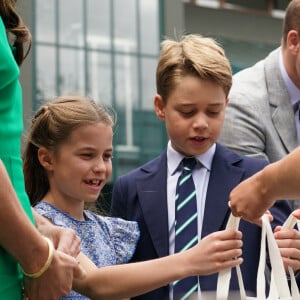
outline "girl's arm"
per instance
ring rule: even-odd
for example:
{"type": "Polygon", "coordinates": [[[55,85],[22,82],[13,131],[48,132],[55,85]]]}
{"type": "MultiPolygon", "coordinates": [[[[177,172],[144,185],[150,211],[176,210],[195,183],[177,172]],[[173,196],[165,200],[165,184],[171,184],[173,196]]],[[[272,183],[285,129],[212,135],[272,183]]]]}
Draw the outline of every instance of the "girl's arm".
{"type": "MultiPolygon", "coordinates": [[[[206,275],[214,273],[226,268],[230,268],[242,263],[242,258],[238,258],[242,253],[241,248],[242,244],[241,240],[242,236],[241,232],[231,230],[227,230],[213,233],[203,239],[194,247],[184,252],[149,261],[112,266],[105,267],[93,270],[87,262],[88,268],[86,268],[88,274],[84,280],[75,280],[72,287],[79,292],[93,299],[110,299],[127,298],[142,294],[188,276],[197,275],[206,275]]],[[[79,257],[81,266],[85,266],[86,262],[79,257]]]]}

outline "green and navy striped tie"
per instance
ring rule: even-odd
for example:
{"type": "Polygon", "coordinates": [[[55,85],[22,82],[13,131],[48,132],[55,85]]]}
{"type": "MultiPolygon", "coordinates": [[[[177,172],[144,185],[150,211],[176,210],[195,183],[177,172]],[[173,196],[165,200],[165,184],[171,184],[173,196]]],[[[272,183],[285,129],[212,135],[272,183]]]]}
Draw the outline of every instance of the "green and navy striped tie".
{"type": "MultiPolygon", "coordinates": [[[[195,158],[184,158],[181,164],[182,168],[182,172],[178,180],[176,190],[176,201],[175,205],[176,209],[175,214],[175,252],[182,252],[194,246],[198,242],[197,225],[197,212],[196,191],[192,175],[192,171],[197,162],[195,158]]],[[[196,276],[190,277],[177,281],[173,283],[173,300],[181,300],[188,299],[193,293],[197,292],[198,286],[198,280],[196,276]]]]}

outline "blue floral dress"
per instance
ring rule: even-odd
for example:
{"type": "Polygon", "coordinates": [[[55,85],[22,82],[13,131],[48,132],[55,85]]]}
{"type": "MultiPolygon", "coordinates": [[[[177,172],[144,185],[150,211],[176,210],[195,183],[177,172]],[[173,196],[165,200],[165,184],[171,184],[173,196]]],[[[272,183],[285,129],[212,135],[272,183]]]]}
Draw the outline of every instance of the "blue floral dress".
{"type": "MultiPolygon", "coordinates": [[[[49,203],[41,201],[35,206],[35,210],[40,214],[52,221],[55,225],[73,229],[81,239],[81,251],[94,262],[97,267],[120,264],[128,262],[131,258],[135,250],[140,235],[137,222],[123,220],[119,218],[104,217],[87,210],[84,211],[85,220],[81,221],[73,218],[69,215],[61,211],[49,203]]],[[[90,298],[88,298],[72,290],[69,295],[60,299],[76,299],[85,300],[90,298]]]]}

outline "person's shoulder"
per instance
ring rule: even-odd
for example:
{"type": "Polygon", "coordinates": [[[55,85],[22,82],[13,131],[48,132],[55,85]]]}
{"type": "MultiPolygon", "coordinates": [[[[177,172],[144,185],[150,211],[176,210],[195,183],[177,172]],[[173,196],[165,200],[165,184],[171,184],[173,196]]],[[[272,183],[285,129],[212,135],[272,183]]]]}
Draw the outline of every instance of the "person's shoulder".
{"type": "Polygon", "coordinates": [[[40,213],[51,212],[57,211],[57,209],[49,203],[48,203],[44,201],[39,201],[34,207],[34,209],[40,213]]]}
{"type": "Polygon", "coordinates": [[[269,162],[267,160],[260,158],[253,157],[245,155],[237,154],[241,156],[241,163],[245,164],[246,165],[256,166],[260,168],[261,168],[269,164],[269,162]]]}
{"type": "Polygon", "coordinates": [[[0,54],[1,76],[1,84],[3,85],[2,81],[3,82],[7,77],[8,82],[11,82],[13,78],[14,79],[19,77],[20,70],[19,67],[16,62],[13,55],[12,48],[9,43],[6,32],[5,27],[1,18],[0,16],[0,54]]]}
{"type": "Polygon", "coordinates": [[[264,69],[253,66],[253,67],[243,70],[233,76],[233,83],[229,93],[229,100],[228,107],[237,106],[243,106],[247,105],[251,108],[255,102],[260,106],[265,103],[268,98],[268,94],[264,69]]]}
{"type": "Polygon", "coordinates": [[[241,70],[233,75],[233,82],[232,87],[230,91],[229,98],[234,101],[247,101],[248,98],[252,103],[257,100],[258,102],[262,98],[266,98],[267,94],[267,85],[266,81],[269,76],[274,76],[275,73],[277,74],[279,69],[279,56],[280,50],[277,48],[271,52],[264,58],[260,60],[253,65],[245,68],[241,70]],[[270,74],[270,69],[274,74],[270,74]]]}
{"type": "Polygon", "coordinates": [[[265,61],[266,58],[265,58],[258,61],[254,64],[250,66],[248,66],[235,73],[233,76],[233,81],[243,80],[247,80],[248,81],[254,78],[251,77],[249,79],[249,74],[257,73],[258,72],[263,69],[263,68],[265,61]]]}
{"type": "Polygon", "coordinates": [[[66,213],[60,210],[56,207],[49,203],[44,201],[39,201],[34,207],[35,211],[42,216],[50,220],[56,225],[64,227],[69,227],[69,223],[74,221],[75,222],[77,221],[76,220],[66,213]]]}
{"type": "Polygon", "coordinates": [[[105,227],[110,236],[114,236],[119,237],[125,234],[126,235],[132,235],[137,236],[133,239],[138,239],[139,235],[139,227],[137,222],[135,221],[126,220],[121,218],[116,217],[104,216],[94,213],[90,213],[89,217],[97,222],[103,228],[105,227]]]}
{"type": "Polygon", "coordinates": [[[268,53],[268,55],[254,63],[253,65],[249,66],[246,67],[237,72],[233,75],[233,79],[234,81],[241,80],[243,80],[242,79],[247,81],[251,80],[255,80],[257,83],[257,78],[248,77],[250,73],[251,74],[256,74],[263,71],[265,67],[265,65],[270,63],[273,64],[279,65],[279,58],[280,48],[277,48],[272,51],[268,53]]]}
{"type": "Polygon", "coordinates": [[[244,168],[249,168],[260,169],[264,167],[269,163],[267,160],[259,158],[249,156],[241,154],[230,149],[226,147],[219,143],[217,143],[217,149],[218,153],[222,153],[223,156],[227,158],[227,161],[231,163],[233,165],[244,168]]]}

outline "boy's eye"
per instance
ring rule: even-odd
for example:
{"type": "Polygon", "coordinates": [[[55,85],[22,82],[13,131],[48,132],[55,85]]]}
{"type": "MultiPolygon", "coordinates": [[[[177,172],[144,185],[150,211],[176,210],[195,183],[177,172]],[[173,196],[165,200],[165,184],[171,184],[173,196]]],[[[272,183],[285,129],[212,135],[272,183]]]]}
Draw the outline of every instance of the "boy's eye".
{"type": "Polygon", "coordinates": [[[190,110],[188,111],[180,111],[181,114],[185,116],[189,116],[194,114],[194,110],[190,110]]]}
{"type": "Polygon", "coordinates": [[[208,114],[212,115],[216,115],[220,113],[219,111],[209,111],[208,114]]]}

